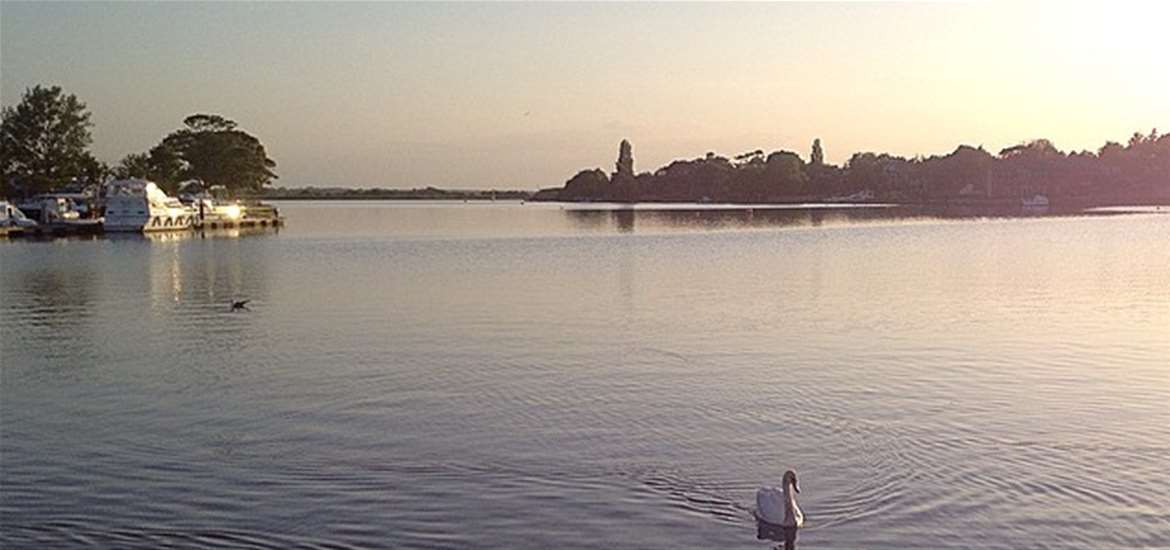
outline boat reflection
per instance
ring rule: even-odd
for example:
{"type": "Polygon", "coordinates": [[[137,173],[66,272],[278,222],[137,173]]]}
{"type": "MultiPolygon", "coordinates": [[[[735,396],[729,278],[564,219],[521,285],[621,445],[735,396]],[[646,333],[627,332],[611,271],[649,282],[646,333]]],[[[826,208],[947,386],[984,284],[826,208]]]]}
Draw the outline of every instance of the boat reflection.
{"type": "Polygon", "coordinates": [[[157,243],[173,243],[201,239],[230,239],[279,234],[280,229],[276,227],[249,227],[244,228],[197,229],[184,231],[133,233],[126,232],[118,233],[107,233],[101,238],[117,241],[147,241],[157,243]]]}
{"type": "Polygon", "coordinates": [[[276,235],[280,233],[280,228],[276,226],[270,226],[268,227],[257,227],[206,229],[201,229],[194,232],[193,236],[203,239],[237,238],[270,235],[276,235]]]}

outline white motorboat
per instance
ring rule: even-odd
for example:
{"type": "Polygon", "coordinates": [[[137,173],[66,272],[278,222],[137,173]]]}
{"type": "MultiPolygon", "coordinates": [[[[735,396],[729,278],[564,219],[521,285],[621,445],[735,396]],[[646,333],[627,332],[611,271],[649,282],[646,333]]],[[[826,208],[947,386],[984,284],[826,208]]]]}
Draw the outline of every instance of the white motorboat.
{"type": "Polygon", "coordinates": [[[31,229],[37,227],[37,222],[27,217],[20,209],[6,201],[0,200],[0,236],[6,236],[12,234],[21,234],[27,229],[31,229]]]}
{"type": "Polygon", "coordinates": [[[36,226],[37,222],[27,217],[21,210],[7,201],[0,201],[0,226],[7,227],[16,227],[23,228],[36,226]]]}
{"type": "Polygon", "coordinates": [[[155,183],[140,179],[112,181],[107,187],[104,225],[105,231],[145,232],[187,230],[193,228],[197,221],[197,212],[191,207],[183,204],[176,198],[168,196],[155,183]]]}

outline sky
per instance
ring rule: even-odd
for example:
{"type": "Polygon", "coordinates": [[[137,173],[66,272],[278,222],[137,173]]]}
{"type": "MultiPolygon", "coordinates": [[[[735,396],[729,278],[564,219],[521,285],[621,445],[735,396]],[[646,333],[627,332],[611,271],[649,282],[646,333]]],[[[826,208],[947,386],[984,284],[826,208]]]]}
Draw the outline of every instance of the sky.
{"type": "Polygon", "coordinates": [[[282,186],[415,187],[530,189],[558,186],[582,168],[613,169],[620,139],[632,141],[637,171],[650,171],[679,158],[696,158],[711,150],[729,156],[754,149],[796,151],[807,160],[811,140],[821,138],[829,162],[842,163],[859,150],[908,156],[946,154],[962,143],[996,150],[1042,136],[1065,150],[1091,149],[1158,127],[1170,130],[1170,76],[1163,22],[1170,20],[1170,3],[540,3],[346,3],[0,2],[0,105],[15,105],[26,87],[58,84],[87,104],[92,114],[95,156],[109,163],[150,148],[194,112],[215,113],[231,118],[266,144],[282,186]]]}

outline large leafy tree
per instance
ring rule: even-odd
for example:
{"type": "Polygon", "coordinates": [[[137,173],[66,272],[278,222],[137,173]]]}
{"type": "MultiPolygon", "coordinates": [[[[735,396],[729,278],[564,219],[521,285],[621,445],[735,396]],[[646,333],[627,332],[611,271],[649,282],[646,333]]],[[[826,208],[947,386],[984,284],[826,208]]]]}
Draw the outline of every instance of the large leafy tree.
{"type": "Polygon", "coordinates": [[[28,193],[46,192],[68,183],[72,180],[100,176],[100,165],[87,150],[92,141],[90,115],[85,104],[72,95],[64,93],[59,86],[45,87],[38,85],[25,90],[20,103],[3,109],[0,125],[0,170],[6,190],[28,193]]]}
{"type": "MultiPolygon", "coordinates": [[[[277,163],[268,157],[264,147],[257,138],[239,129],[234,121],[215,114],[195,114],[184,119],[184,128],[167,135],[157,149],[159,164],[165,164],[165,155],[173,153],[183,164],[182,177],[186,179],[198,179],[206,186],[222,186],[232,193],[259,191],[278,177],[273,171],[277,163]]],[[[155,157],[156,150],[151,150],[151,159],[155,157]]]]}
{"type": "Polygon", "coordinates": [[[604,196],[609,185],[609,179],[605,173],[599,169],[582,170],[569,180],[565,184],[562,194],[564,198],[580,199],[587,198],[594,198],[604,196]]]}

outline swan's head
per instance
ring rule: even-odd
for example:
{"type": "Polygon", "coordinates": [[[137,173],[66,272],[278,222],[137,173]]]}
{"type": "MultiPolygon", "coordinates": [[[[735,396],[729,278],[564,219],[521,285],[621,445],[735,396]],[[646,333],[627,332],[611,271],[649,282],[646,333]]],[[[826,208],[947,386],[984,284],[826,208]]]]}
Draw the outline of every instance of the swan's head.
{"type": "Polygon", "coordinates": [[[786,487],[790,484],[796,493],[801,493],[798,484],[797,477],[794,471],[789,470],[784,473],[782,482],[784,487],[786,487]]]}

